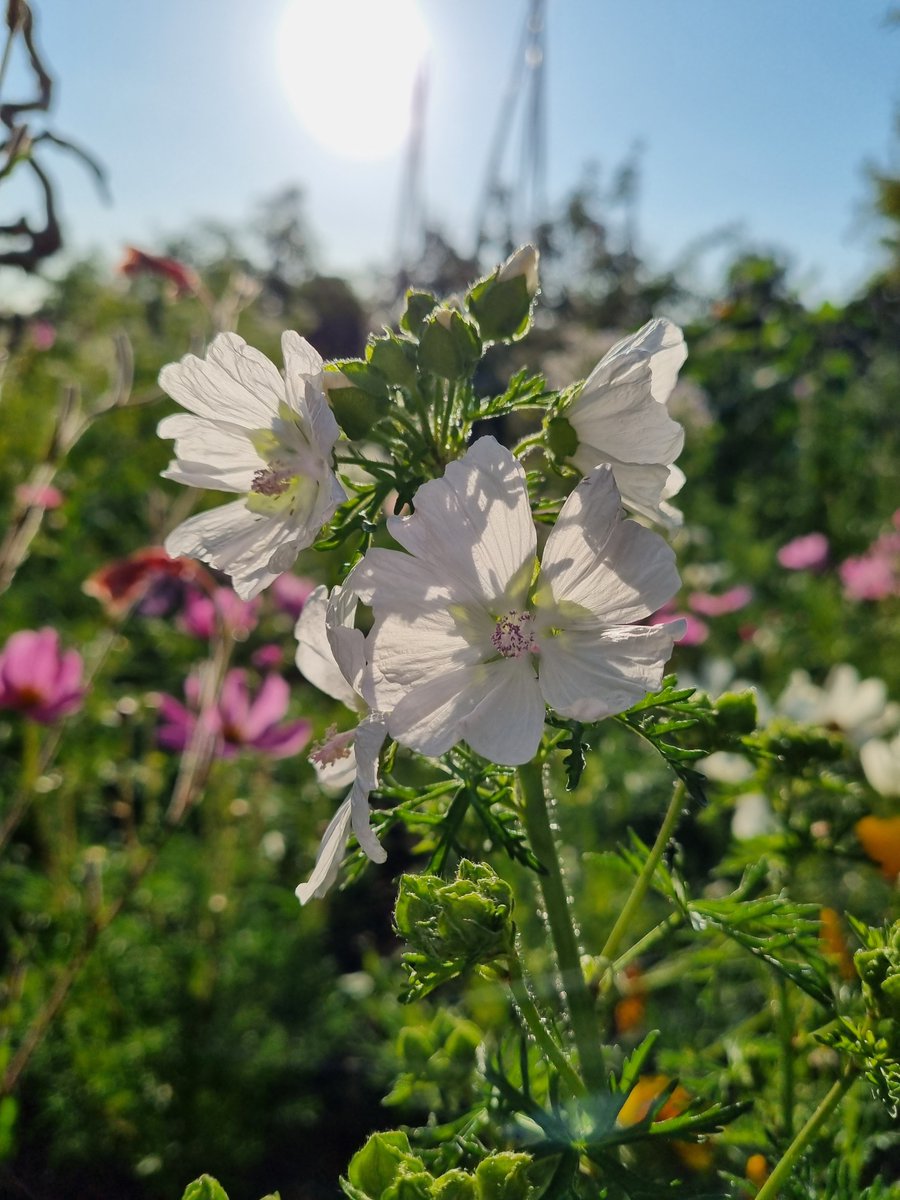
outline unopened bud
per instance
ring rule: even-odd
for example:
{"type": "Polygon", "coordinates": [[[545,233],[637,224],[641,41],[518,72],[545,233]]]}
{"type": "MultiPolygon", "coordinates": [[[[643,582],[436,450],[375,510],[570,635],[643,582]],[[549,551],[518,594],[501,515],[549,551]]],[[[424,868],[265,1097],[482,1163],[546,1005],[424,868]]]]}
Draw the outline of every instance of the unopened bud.
{"type": "Polygon", "coordinates": [[[439,308],[425,321],[420,338],[418,361],[421,370],[448,380],[454,381],[471,375],[481,356],[482,347],[476,326],[456,310],[444,306],[439,308]]]}
{"type": "Polygon", "coordinates": [[[538,263],[539,255],[535,247],[527,245],[520,248],[491,274],[473,285],[466,296],[466,305],[477,322],[484,340],[490,342],[514,341],[524,336],[530,327],[533,304],[539,289],[538,263]]]}
{"type": "Polygon", "coordinates": [[[365,437],[373,425],[386,411],[389,400],[387,384],[383,377],[366,362],[359,360],[344,360],[339,363],[327,367],[323,376],[323,385],[336,419],[347,438],[353,440],[365,437]]]}

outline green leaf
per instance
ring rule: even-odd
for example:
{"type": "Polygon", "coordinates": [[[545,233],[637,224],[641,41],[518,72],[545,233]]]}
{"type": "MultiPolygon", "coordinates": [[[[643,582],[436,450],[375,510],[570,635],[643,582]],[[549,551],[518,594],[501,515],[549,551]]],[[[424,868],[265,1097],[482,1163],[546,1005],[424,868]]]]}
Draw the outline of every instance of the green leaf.
{"type": "Polygon", "coordinates": [[[181,1200],[228,1200],[227,1195],[217,1180],[205,1173],[186,1187],[181,1200]]]}

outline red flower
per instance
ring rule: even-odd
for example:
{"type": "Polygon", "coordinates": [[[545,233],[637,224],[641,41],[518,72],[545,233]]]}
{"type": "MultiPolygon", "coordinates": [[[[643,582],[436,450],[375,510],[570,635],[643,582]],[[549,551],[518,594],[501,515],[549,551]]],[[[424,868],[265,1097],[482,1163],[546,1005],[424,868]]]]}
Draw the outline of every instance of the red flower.
{"type": "Polygon", "coordinates": [[[153,255],[130,246],[126,250],[125,258],[119,266],[118,270],[129,278],[144,274],[148,274],[163,278],[174,286],[175,298],[199,294],[201,287],[200,281],[195,271],[189,266],[169,257],[153,255]]]}
{"type": "Polygon", "coordinates": [[[97,599],[111,616],[120,616],[133,605],[142,602],[148,606],[151,615],[157,615],[172,608],[168,602],[161,606],[166,597],[154,593],[167,591],[165,584],[184,585],[194,583],[208,590],[211,585],[211,576],[202,566],[188,558],[170,558],[161,547],[149,547],[137,551],[123,559],[112,562],[90,575],[83,585],[85,593],[97,599]]]}

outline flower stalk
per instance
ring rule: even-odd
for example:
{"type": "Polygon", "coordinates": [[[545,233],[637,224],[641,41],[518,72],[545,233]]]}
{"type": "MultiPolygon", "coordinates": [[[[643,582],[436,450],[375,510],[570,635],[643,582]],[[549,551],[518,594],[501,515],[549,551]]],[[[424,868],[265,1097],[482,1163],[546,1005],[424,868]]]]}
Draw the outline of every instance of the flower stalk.
{"type": "Polygon", "coordinates": [[[791,1175],[799,1158],[824,1124],[838,1106],[843,1097],[855,1081],[857,1075],[851,1072],[845,1075],[834,1084],[799,1132],[756,1196],[756,1200],[776,1200],[781,1186],[791,1175]]]}
{"type": "Polygon", "coordinates": [[[519,1012],[535,1041],[555,1068],[563,1081],[574,1095],[584,1095],[585,1085],[566,1057],[547,1027],[533,1000],[524,977],[521,961],[517,953],[511,956],[509,970],[509,983],[519,1012]]]}
{"type": "Polygon", "coordinates": [[[597,1095],[607,1090],[606,1074],[594,1004],[582,970],[578,942],[547,805],[540,761],[534,761],[517,768],[525,827],[534,853],[544,868],[540,881],[547,917],[582,1073],[589,1092],[597,1095]]]}
{"type": "Polygon", "coordinates": [[[654,873],[681,814],[685,793],[684,785],[679,781],[676,785],[659,832],[648,857],[611,931],[601,952],[601,961],[610,962],[615,958],[623,938],[642,903],[650,886],[654,873]]]}

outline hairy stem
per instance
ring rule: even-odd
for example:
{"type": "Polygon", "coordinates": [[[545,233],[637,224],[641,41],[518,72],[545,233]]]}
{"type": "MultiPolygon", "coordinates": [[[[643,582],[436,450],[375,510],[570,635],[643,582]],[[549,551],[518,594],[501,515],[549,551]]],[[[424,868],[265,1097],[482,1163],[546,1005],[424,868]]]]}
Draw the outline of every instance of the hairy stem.
{"type": "Polygon", "coordinates": [[[844,1095],[856,1079],[855,1073],[849,1073],[835,1083],[799,1132],[756,1196],[756,1200],[776,1200],[779,1188],[791,1175],[799,1158],[810,1144],[823,1124],[837,1107],[844,1095]]]}
{"type": "Polygon", "coordinates": [[[519,1011],[535,1041],[555,1068],[573,1095],[584,1095],[585,1085],[570,1064],[542,1018],[533,1000],[525,980],[521,962],[515,953],[510,963],[509,984],[519,1011]]]}
{"type": "Polygon", "coordinates": [[[534,762],[518,767],[518,773],[525,825],[533,852],[544,868],[544,873],[539,877],[550,930],[584,1080],[590,1092],[598,1095],[607,1089],[606,1076],[594,1003],[583,974],[578,943],[555,840],[549,817],[540,762],[534,762]]]}

